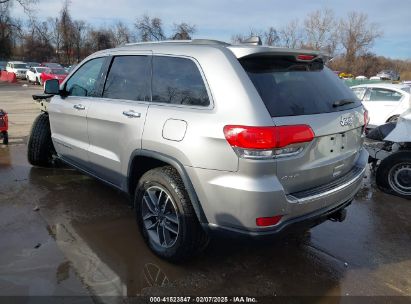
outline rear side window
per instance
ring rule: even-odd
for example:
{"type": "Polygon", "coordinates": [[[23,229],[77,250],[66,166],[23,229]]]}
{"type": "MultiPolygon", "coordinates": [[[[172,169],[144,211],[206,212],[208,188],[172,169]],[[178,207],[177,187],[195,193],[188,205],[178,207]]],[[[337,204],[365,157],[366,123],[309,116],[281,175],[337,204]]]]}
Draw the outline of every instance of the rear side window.
{"type": "Polygon", "coordinates": [[[153,82],[152,86],[153,94],[152,100],[155,102],[161,102],[175,104],[198,106],[208,106],[210,103],[205,85],[197,65],[191,60],[186,58],[182,58],[162,56],[153,56],[153,82]]]}
{"type": "Polygon", "coordinates": [[[293,56],[264,56],[262,57],[246,58],[239,60],[243,67],[245,69],[272,117],[304,115],[334,112],[358,107],[362,104],[357,97],[331,70],[324,66],[321,61],[307,62],[296,62],[293,56]]]}
{"type": "Polygon", "coordinates": [[[141,101],[150,101],[150,87],[151,67],[150,56],[119,56],[114,58],[107,78],[103,93],[103,97],[108,98],[141,101]]]}

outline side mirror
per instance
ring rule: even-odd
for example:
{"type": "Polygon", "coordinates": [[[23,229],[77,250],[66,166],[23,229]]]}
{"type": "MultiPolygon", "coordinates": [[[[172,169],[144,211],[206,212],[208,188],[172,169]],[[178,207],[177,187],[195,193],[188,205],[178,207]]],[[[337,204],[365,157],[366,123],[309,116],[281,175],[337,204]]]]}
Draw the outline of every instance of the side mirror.
{"type": "Polygon", "coordinates": [[[57,95],[61,94],[60,93],[59,81],[56,79],[50,79],[52,80],[48,80],[45,82],[44,91],[45,94],[57,95]]]}

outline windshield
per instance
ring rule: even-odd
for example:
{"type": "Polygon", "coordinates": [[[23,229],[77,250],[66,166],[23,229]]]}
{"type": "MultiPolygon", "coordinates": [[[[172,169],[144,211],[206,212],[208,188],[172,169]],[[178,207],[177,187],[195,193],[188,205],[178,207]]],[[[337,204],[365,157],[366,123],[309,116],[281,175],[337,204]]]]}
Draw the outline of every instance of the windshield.
{"type": "Polygon", "coordinates": [[[46,69],[47,68],[43,68],[39,67],[40,68],[36,68],[37,72],[37,73],[41,73],[45,71],[46,69]]]}
{"type": "Polygon", "coordinates": [[[67,72],[63,69],[52,69],[51,72],[51,74],[60,75],[65,75],[66,73],[67,72]]]}
{"type": "Polygon", "coordinates": [[[14,64],[14,66],[13,64],[14,68],[21,68],[26,69],[27,68],[26,64],[14,64]]]}
{"type": "Polygon", "coordinates": [[[304,115],[334,112],[351,109],[360,106],[361,102],[351,90],[328,68],[323,65],[322,61],[304,62],[296,62],[294,56],[266,56],[262,57],[254,57],[241,59],[240,62],[245,69],[272,117],[304,115]]]}

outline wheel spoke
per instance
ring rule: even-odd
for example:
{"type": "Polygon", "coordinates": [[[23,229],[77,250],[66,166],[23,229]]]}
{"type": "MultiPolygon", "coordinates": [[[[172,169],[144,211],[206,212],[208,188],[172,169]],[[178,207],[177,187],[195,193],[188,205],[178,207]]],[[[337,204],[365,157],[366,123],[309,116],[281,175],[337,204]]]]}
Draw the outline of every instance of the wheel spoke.
{"type": "Polygon", "coordinates": [[[156,217],[156,215],[151,213],[147,213],[147,214],[143,216],[143,220],[146,220],[152,218],[152,217],[156,217]]]}
{"type": "Polygon", "coordinates": [[[165,218],[171,222],[178,225],[179,223],[177,216],[172,214],[168,214],[164,216],[166,217],[165,218]]]}
{"type": "Polygon", "coordinates": [[[178,233],[178,231],[172,227],[170,226],[172,225],[166,224],[163,226],[169,231],[175,234],[176,236],[178,233]]]}
{"type": "Polygon", "coordinates": [[[163,236],[164,245],[167,246],[167,242],[168,244],[167,239],[168,239],[166,235],[166,231],[165,226],[162,226],[162,230],[163,236]]]}
{"type": "Polygon", "coordinates": [[[155,206],[154,207],[151,200],[152,199],[147,196],[145,195],[144,194],[143,199],[146,205],[150,212],[154,214],[155,212],[154,208],[155,206]]]}
{"type": "Polygon", "coordinates": [[[150,230],[156,227],[157,226],[158,227],[159,226],[157,221],[154,222],[146,226],[146,229],[149,230],[150,230]]]}
{"type": "Polygon", "coordinates": [[[149,197],[152,204],[156,207],[158,207],[157,202],[158,204],[158,198],[156,196],[154,191],[148,190],[147,193],[149,197]]]}

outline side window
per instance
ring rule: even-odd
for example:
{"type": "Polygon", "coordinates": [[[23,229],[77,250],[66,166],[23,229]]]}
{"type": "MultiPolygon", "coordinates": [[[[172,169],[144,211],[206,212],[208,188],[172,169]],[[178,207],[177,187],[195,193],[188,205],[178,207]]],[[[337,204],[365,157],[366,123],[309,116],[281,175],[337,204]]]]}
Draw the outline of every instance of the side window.
{"type": "Polygon", "coordinates": [[[150,56],[116,56],[113,61],[105,84],[103,94],[103,98],[122,99],[140,101],[150,101],[150,95],[151,65],[150,56]]]}
{"type": "Polygon", "coordinates": [[[67,92],[68,96],[95,96],[97,87],[96,87],[100,76],[102,76],[100,72],[105,59],[104,57],[90,60],[84,64],[73,74],[71,78],[67,81],[65,89],[67,92]]]}
{"type": "Polygon", "coordinates": [[[386,89],[376,88],[372,88],[371,91],[369,98],[369,101],[398,101],[402,98],[402,94],[398,93],[398,92],[386,89]]]}
{"type": "Polygon", "coordinates": [[[153,80],[152,85],[153,95],[152,100],[158,102],[187,105],[202,106],[208,106],[210,103],[205,85],[202,78],[199,70],[195,63],[190,59],[173,57],[159,56],[153,56],[153,80]]]}
{"type": "Polygon", "coordinates": [[[358,99],[362,100],[364,96],[364,94],[366,90],[366,88],[354,88],[352,89],[355,95],[356,95],[358,99]]]}

